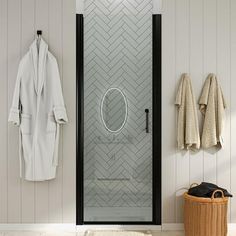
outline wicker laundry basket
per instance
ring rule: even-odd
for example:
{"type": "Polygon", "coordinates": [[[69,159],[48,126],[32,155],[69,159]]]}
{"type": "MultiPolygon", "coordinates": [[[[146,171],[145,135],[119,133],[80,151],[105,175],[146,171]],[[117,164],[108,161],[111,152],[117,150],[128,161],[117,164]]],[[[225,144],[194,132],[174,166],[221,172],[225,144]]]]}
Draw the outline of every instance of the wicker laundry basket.
{"type": "Polygon", "coordinates": [[[213,193],[211,198],[205,198],[192,196],[186,193],[184,195],[184,218],[185,236],[227,236],[227,214],[228,198],[224,196],[223,191],[219,190],[215,190],[213,193]],[[221,192],[223,198],[215,198],[215,192],[221,192]]]}

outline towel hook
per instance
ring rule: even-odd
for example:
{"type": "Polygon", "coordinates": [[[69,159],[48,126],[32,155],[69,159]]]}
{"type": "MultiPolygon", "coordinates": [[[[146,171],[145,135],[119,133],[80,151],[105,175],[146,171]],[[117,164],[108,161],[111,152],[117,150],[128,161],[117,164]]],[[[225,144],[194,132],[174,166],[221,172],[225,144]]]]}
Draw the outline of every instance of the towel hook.
{"type": "Polygon", "coordinates": [[[42,30],[37,30],[37,35],[40,36],[42,35],[42,30]]]}
{"type": "Polygon", "coordinates": [[[41,40],[42,30],[37,30],[37,39],[36,37],[37,43],[37,47],[39,53],[40,44],[41,40]]]}

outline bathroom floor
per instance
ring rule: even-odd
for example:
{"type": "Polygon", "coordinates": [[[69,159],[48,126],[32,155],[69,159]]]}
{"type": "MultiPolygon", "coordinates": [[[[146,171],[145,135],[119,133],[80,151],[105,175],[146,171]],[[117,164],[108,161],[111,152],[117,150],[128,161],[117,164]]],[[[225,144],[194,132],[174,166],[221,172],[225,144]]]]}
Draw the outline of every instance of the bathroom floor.
{"type": "MultiPolygon", "coordinates": [[[[33,231],[1,231],[0,234],[0,236],[84,236],[84,233],[80,232],[74,233],[76,232],[68,232],[54,231],[56,232],[51,231],[47,232],[33,231]]],[[[184,236],[184,232],[182,231],[151,231],[152,236],[184,236]]],[[[228,236],[235,236],[236,234],[236,232],[235,231],[231,231],[233,232],[228,233],[228,236]]]]}
{"type": "MultiPolygon", "coordinates": [[[[2,231],[1,233],[0,231],[0,236],[84,236],[84,233],[62,232],[56,231],[55,232],[49,231],[51,232],[30,231],[2,231]]],[[[182,231],[152,231],[152,236],[184,236],[184,232],[182,231]]],[[[235,232],[232,232],[227,235],[229,236],[235,236],[235,232]]]]}
{"type": "MultiPolygon", "coordinates": [[[[0,236],[84,236],[84,233],[62,232],[57,231],[53,232],[51,231],[49,232],[31,231],[2,231],[1,233],[0,231],[0,236]]],[[[152,234],[154,236],[184,236],[184,235],[183,231],[161,231],[163,232],[157,231],[153,231],[152,234]]]]}

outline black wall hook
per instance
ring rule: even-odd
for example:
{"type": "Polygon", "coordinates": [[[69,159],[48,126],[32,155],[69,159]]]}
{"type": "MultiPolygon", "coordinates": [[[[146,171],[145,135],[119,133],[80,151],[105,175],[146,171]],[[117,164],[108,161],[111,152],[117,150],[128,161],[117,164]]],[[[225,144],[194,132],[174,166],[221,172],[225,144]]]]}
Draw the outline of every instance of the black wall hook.
{"type": "Polygon", "coordinates": [[[37,36],[42,35],[42,30],[37,30],[37,35],[39,35],[37,36]]]}

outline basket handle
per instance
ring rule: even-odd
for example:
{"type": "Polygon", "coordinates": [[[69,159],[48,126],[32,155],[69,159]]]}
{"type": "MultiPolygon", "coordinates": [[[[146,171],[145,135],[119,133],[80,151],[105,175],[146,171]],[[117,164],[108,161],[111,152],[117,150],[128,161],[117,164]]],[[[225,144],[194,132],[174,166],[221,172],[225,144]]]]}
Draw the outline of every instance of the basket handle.
{"type": "Polygon", "coordinates": [[[194,185],[196,186],[200,185],[197,183],[192,183],[190,186],[191,189],[194,185]]]}
{"type": "Polygon", "coordinates": [[[219,190],[215,190],[212,194],[211,199],[214,199],[215,197],[215,193],[220,192],[222,196],[222,198],[224,198],[224,194],[222,190],[218,189],[219,190]]]}

